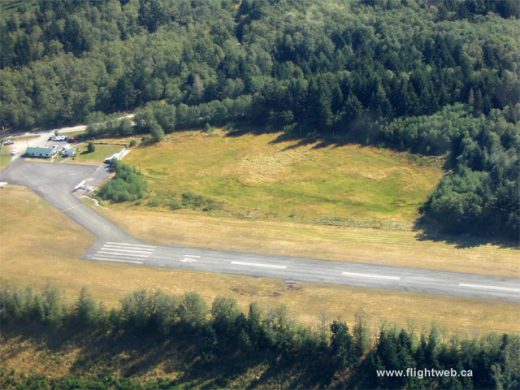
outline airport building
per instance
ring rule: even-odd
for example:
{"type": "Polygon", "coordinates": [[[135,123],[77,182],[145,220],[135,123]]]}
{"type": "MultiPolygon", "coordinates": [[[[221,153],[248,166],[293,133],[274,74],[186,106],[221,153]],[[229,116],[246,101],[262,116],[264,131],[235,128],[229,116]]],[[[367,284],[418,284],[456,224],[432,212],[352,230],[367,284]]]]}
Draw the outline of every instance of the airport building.
{"type": "Polygon", "coordinates": [[[27,149],[24,156],[27,157],[50,158],[51,158],[55,152],[53,148],[49,147],[27,147],[27,149]]]}

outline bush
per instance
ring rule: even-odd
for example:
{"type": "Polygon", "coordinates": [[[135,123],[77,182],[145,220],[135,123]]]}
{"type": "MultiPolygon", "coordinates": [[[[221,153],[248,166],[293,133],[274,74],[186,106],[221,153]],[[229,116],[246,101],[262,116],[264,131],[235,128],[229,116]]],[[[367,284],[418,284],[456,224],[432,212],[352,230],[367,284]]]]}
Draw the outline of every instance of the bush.
{"type": "Polygon", "coordinates": [[[186,192],[182,194],[182,206],[188,208],[205,211],[209,211],[214,210],[218,208],[218,203],[211,199],[198,194],[194,194],[190,192],[186,192]]]}
{"type": "Polygon", "coordinates": [[[78,300],[75,305],[71,314],[72,319],[72,323],[79,328],[84,327],[88,328],[97,325],[100,319],[100,309],[99,305],[92,297],[85,288],[82,288],[78,300]]]}
{"type": "Polygon", "coordinates": [[[182,208],[181,204],[176,200],[178,199],[170,199],[168,202],[168,207],[172,210],[177,210],[182,208]]]}
{"type": "Polygon", "coordinates": [[[87,146],[87,153],[91,153],[95,152],[95,150],[96,148],[94,143],[93,142],[89,142],[87,146]]]}
{"type": "Polygon", "coordinates": [[[116,159],[112,164],[116,172],[116,176],[102,187],[98,194],[103,199],[115,202],[133,201],[142,198],[146,195],[147,184],[141,174],[131,167],[116,159]]]}

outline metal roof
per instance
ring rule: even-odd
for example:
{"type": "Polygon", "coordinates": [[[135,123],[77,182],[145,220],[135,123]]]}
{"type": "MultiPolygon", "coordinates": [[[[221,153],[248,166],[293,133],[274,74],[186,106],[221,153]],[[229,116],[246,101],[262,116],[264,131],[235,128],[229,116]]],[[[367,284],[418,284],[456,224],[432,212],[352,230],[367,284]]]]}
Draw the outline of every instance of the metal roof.
{"type": "Polygon", "coordinates": [[[27,147],[26,152],[26,154],[31,155],[42,156],[51,156],[54,152],[53,148],[47,147],[27,147]]]}

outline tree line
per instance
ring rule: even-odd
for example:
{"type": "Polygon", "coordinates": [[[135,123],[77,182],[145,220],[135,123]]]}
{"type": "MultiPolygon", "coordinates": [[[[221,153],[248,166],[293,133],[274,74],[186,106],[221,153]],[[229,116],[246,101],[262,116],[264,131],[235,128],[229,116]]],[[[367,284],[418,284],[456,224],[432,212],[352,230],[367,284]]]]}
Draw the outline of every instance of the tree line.
{"type": "Polygon", "coordinates": [[[350,324],[337,320],[316,329],[300,325],[291,319],[284,306],[266,310],[253,302],[245,313],[241,310],[234,299],[217,297],[210,306],[197,294],[171,295],[160,292],[137,291],[122,298],[120,307],[108,309],[94,300],[86,290],[82,288],[78,300],[67,305],[56,288],[48,287],[42,292],[14,289],[3,286],[0,290],[0,320],[4,327],[22,330],[26,325],[36,326],[42,332],[65,330],[78,333],[91,332],[105,336],[101,342],[113,342],[116,335],[126,334],[133,337],[175,341],[179,339],[190,340],[205,361],[216,365],[225,356],[240,360],[253,356],[264,356],[266,360],[305,365],[323,387],[330,385],[369,388],[490,388],[515,389],[520,383],[520,338],[516,335],[500,335],[490,334],[479,339],[452,338],[446,341],[434,327],[428,334],[418,334],[412,331],[388,326],[382,327],[376,337],[372,337],[363,316],[359,316],[356,323],[350,324]],[[464,377],[425,378],[377,376],[377,370],[405,369],[409,367],[415,368],[472,370],[472,375],[464,377]]]}
{"type": "Polygon", "coordinates": [[[401,118],[379,125],[372,136],[381,142],[394,148],[432,155],[448,155],[446,166],[447,172],[422,209],[424,218],[450,233],[469,233],[486,236],[507,237],[520,243],[520,104],[505,110],[492,110],[489,115],[476,115],[464,105],[447,106],[433,115],[401,118]]]}
{"type": "Polygon", "coordinates": [[[89,126],[89,136],[147,134],[156,142],[174,130],[231,123],[281,130],[293,136],[347,139],[369,144],[385,144],[398,149],[433,155],[450,154],[450,172],[424,207],[426,217],[450,232],[468,232],[519,239],[518,165],[518,104],[520,97],[517,27],[520,4],[514,0],[466,0],[462,1],[392,0],[313,1],[309,0],[219,0],[202,2],[154,0],[109,0],[86,2],[37,0],[0,21],[0,120],[1,129],[22,129],[83,121],[105,124],[89,126]],[[138,109],[135,120],[91,120],[107,113],[138,109]],[[468,148],[479,149],[481,164],[467,162],[468,148]],[[467,131],[468,123],[478,123],[490,130],[467,131]],[[500,142],[483,140],[488,133],[500,142]],[[451,213],[458,216],[451,226],[451,213]],[[481,133],[484,138],[471,141],[481,133]],[[502,157],[493,158],[495,151],[502,157]]]}

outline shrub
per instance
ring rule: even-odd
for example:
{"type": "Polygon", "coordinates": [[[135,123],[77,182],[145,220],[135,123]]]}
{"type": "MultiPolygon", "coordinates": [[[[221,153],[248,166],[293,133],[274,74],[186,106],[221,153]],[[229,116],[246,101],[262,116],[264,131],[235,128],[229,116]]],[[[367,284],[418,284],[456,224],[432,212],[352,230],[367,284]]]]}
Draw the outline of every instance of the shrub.
{"type": "Polygon", "coordinates": [[[168,202],[168,207],[172,210],[177,210],[183,207],[181,205],[177,200],[178,199],[170,199],[168,202]]]}
{"type": "Polygon", "coordinates": [[[182,194],[182,206],[188,208],[205,211],[209,211],[214,210],[218,208],[218,203],[211,199],[198,194],[194,194],[190,192],[186,192],[182,194]]]}
{"type": "Polygon", "coordinates": [[[98,304],[88,292],[85,288],[82,288],[78,300],[75,305],[71,314],[74,325],[78,327],[90,327],[95,326],[98,322],[100,318],[100,309],[98,304]]]}
{"type": "Polygon", "coordinates": [[[116,159],[112,164],[116,172],[116,176],[102,187],[98,194],[103,199],[115,202],[133,201],[142,198],[146,195],[147,184],[142,175],[133,168],[116,159]]]}
{"type": "Polygon", "coordinates": [[[87,146],[87,153],[92,153],[94,152],[96,148],[94,143],[93,142],[89,142],[87,146]]]}

